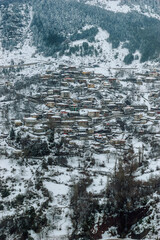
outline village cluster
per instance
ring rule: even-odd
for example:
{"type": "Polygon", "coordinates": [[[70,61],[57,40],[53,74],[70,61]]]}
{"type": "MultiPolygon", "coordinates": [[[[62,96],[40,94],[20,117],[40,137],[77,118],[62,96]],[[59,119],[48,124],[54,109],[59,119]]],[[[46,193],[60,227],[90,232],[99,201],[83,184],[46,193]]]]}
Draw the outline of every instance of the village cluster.
{"type": "MultiPolygon", "coordinates": [[[[86,150],[89,157],[94,153],[99,154],[105,154],[109,159],[112,155],[119,154],[132,147],[135,152],[141,152],[145,150],[146,158],[150,157],[151,143],[159,141],[160,133],[159,127],[160,117],[159,99],[160,79],[160,75],[158,70],[152,70],[143,74],[136,73],[130,77],[121,79],[113,77],[107,77],[101,74],[96,74],[92,71],[86,72],[75,67],[68,67],[61,64],[56,72],[48,70],[45,75],[39,76],[39,82],[42,87],[41,92],[30,94],[27,101],[38,105],[41,110],[28,114],[24,114],[23,119],[12,119],[13,129],[21,135],[29,135],[31,141],[39,139],[48,141],[48,136],[52,133],[55,143],[61,143],[61,155],[76,156],[84,157],[86,150]],[[148,143],[150,147],[145,147],[148,143]]],[[[21,149],[14,149],[14,155],[21,157],[23,153],[21,149]]]]}
{"type": "MultiPolygon", "coordinates": [[[[7,79],[7,73],[0,87],[0,115],[1,119],[0,128],[0,136],[1,180],[2,190],[0,202],[0,218],[11,216],[18,217],[34,205],[39,220],[47,215],[48,220],[53,219],[51,223],[52,227],[46,238],[45,231],[42,235],[41,239],[66,239],[66,234],[71,233],[72,229],[70,214],[72,208],[71,199],[74,184],[81,179],[90,179],[89,184],[86,191],[105,206],[107,199],[105,190],[111,180],[119,160],[123,160],[126,163],[135,163],[136,170],[135,175],[136,179],[144,181],[150,178],[153,173],[159,176],[160,132],[160,73],[158,69],[140,72],[136,69],[115,69],[115,75],[107,76],[89,70],[85,71],[80,68],[61,65],[55,70],[48,70],[43,74],[39,74],[29,77],[25,77],[21,73],[10,71],[7,79]]],[[[159,225],[152,220],[151,225],[159,225]]]]}

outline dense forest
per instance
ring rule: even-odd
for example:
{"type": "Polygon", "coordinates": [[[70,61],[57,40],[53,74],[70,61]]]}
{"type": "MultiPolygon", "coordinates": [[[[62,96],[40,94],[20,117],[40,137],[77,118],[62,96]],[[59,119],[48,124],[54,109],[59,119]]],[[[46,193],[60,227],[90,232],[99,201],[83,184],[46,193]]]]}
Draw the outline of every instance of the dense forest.
{"type": "Polygon", "coordinates": [[[89,41],[94,41],[97,27],[100,27],[108,32],[111,36],[106,40],[112,43],[113,48],[117,48],[121,42],[124,42],[124,47],[128,48],[130,53],[125,62],[132,61],[132,55],[137,49],[142,53],[141,62],[158,57],[160,52],[160,34],[159,21],[155,19],[147,17],[136,12],[131,12],[127,14],[110,12],[102,9],[98,7],[86,5],[75,1],[50,0],[46,1],[35,0],[33,5],[34,17],[33,16],[32,28],[34,35],[34,43],[38,46],[39,50],[45,52],[46,55],[52,55],[58,51],[64,52],[69,47],[68,45],[69,41],[82,39],[86,39],[89,41]],[[86,24],[95,26],[89,31],[83,31],[82,29],[86,24]],[[81,34],[79,34],[79,30],[81,30],[81,34]]]}
{"type": "Polygon", "coordinates": [[[13,50],[13,47],[16,47],[18,43],[23,41],[23,29],[28,22],[29,12],[28,5],[32,6],[33,13],[33,17],[31,25],[31,29],[33,38],[33,42],[37,49],[46,56],[58,56],[75,54],[78,56],[96,56],[102,52],[94,47],[95,37],[98,32],[99,27],[105,30],[109,33],[109,38],[105,40],[111,43],[113,48],[117,48],[123,42],[123,47],[129,49],[129,54],[124,58],[124,62],[129,64],[134,60],[133,55],[138,49],[141,54],[141,62],[158,58],[160,53],[160,35],[159,20],[145,16],[135,11],[130,12],[126,14],[122,13],[116,13],[108,11],[96,6],[92,6],[79,2],[71,0],[66,1],[58,0],[45,0],[47,1],[37,0],[33,1],[27,0],[22,1],[19,4],[19,0],[9,0],[1,2],[0,6],[2,14],[2,18],[1,22],[2,28],[2,45],[4,49],[13,50]],[[70,43],[77,40],[83,40],[83,44],[79,45],[70,46],[70,43]],[[83,28],[88,25],[93,26],[88,29],[83,28]],[[20,4],[23,11],[18,11],[20,4]],[[9,3],[13,3],[13,7],[9,7],[9,3]],[[23,3],[30,3],[25,5],[25,12],[23,3]]]}

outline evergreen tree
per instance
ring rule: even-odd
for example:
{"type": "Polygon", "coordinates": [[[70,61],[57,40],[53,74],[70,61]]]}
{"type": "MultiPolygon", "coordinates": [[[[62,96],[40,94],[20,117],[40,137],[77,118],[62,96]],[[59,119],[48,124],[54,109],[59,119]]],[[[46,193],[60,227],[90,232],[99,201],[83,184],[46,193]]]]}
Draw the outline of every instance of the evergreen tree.
{"type": "Polygon", "coordinates": [[[11,128],[10,133],[10,139],[13,140],[15,139],[15,132],[13,128],[11,128]]]}

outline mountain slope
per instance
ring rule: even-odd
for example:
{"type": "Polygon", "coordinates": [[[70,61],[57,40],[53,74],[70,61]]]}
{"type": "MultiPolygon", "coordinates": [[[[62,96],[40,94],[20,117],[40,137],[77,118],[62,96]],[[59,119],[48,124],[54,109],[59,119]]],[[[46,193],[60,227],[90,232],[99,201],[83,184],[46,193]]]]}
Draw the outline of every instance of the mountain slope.
{"type": "Polygon", "coordinates": [[[159,13],[160,11],[160,2],[156,1],[156,0],[151,1],[145,0],[138,1],[132,0],[76,0],[79,2],[83,2],[83,3],[95,6],[101,7],[101,8],[115,12],[119,12],[126,13],[133,11],[136,11],[144,15],[155,18],[160,19],[159,13]]]}
{"type": "Polygon", "coordinates": [[[159,57],[159,21],[156,14],[148,12],[143,12],[144,8],[134,1],[81,0],[77,1],[47,0],[24,1],[18,0],[5,0],[0,2],[0,144],[0,240],[76,240],[92,240],[119,238],[157,240],[160,235],[160,179],[159,175],[160,157],[160,103],[160,72],[158,68],[153,67],[159,57]],[[141,71],[141,67],[151,63],[151,69],[141,71]],[[108,73],[103,75],[102,68],[108,73]],[[100,73],[97,75],[95,69],[100,73]]]}
{"type": "MultiPolygon", "coordinates": [[[[85,39],[92,43],[96,40],[94,39],[96,31],[92,31],[84,32],[82,29],[86,24],[93,25],[94,28],[100,27],[109,33],[109,38],[106,40],[112,43],[112,48],[117,48],[121,42],[124,43],[124,47],[128,49],[130,54],[134,54],[137,49],[142,54],[141,61],[142,62],[159,57],[160,49],[160,35],[159,20],[147,17],[134,11],[125,14],[123,13],[116,13],[102,9],[98,7],[86,5],[80,2],[70,1],[58,1],[46,1],[45,4],[41,2],[36,2],[33,9],[34,13],[32,28],[34,36],[34,41],[39,50],[49,55],[59,52],[63,55],[69,48],[69,55],[71,55],[73,51],[77,53],[79,49],[70,49],[68,42],[75,40],[85,39]],[[46,10],[50,8],[50,12],[46,10]],[[82,31],[81,35],[78,31],[82,31]]],[[[88,50],[88,46],[86,46],[86,52],[88,50]]],[[[94,55],[92,50],[90,54],[94,55]]],[[[81,55],[80,51],[77,55],[81,55]]],[[[87,52],[86,55],[90,55],[87,52]]]]}
{"type": "Polygon", "coordinates": [[[51,0],[43,1],[37,0],[32,2],[28,1],[20,2],[11,0],[4,3],[4,1],[0,3],[1,19],[1,50],[5,56],[5,61],[14,58],[15,61],[20,62],[18,59],[28,60],[32,57],[40,59],[44,56],[56,57],[66,59],[62,56],[66,56],[71,59],[76,58],[82,59],[82,61],[86,61],[86,56],[89,60],[87,61],[97,63],[102,61],[109,65],[112,61],[112,65],[116,63],[120,65],[124,62],[126,64],[136,63],[159,59],[160,49],[160,35],[159,20],[146,13],[146,17],[141,9],[136,4],[133,9],[121,1],[73,1],[51,0]],[[105,36],[102,44],[102,38],[105,36]],[[26,46],[28,50],[26,54],[26,46]],[[101,39],[99,42],[99,36],[101,39]]]}

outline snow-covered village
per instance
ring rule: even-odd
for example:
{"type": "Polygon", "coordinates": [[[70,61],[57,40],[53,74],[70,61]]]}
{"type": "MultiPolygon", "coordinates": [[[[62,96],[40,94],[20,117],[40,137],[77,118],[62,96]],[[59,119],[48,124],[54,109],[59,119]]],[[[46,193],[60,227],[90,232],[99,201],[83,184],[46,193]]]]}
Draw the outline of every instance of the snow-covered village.
{"type": "MultiPolygon", "coordinates": [[[[84,202],[82,206],[79,202],[89,198],[96,207],[97,202],[102,208],[99,213],[98,209],[94,215],[94,226],[92,230],[93,239],[108,239],[107,237],[118,236],[117,227],[105,223],[103,208],[107,203],[109,196],[105,187],[111,183],[115,168],[119,169],[119,164],[126,164],[130,167],[135,179],[143,186],[143,201],[147,202],[139,208],[146,213],[141,213],[137,220],[138,224],[131,221],[130,236],[134,237],[148,235],[148,239],[157,234],[159,230],[158,220],[160,216],[159,205],[154,206],[159,200],[159,195],[152,191],[159,182],[159,174],[160,162],[159,153],[160,131],[160,107],[159,103],[160,73],[159,69],[151,69],[142,73],[133,68],[123,69],[116,69],[116,76],[107,76],[93,71],[85,71],[81,68],[61,64],[55,71],[48,70],[42,75],[37,74],[30,77],[16,73],[15,79],[15,67],[2,69],[1,74],[2,82],[0,87],[1,101],[1,136],[0,158],[1,184],[2,192],[0,200],[0,217],[3,224],[1,228],[5,227],[5,218],[10,219],[8,224],[16,225],[13,216],[22,221],[24,212],[33,212],[38,222],[30,231],[30,235],[35,239],[66,239],[72,232],[75,211],[83,211],[88,202],[84,202]],[[75,200],[75,194],[77,184],[83,184],[85,191],[79,199],[75,200]],[[6,81],[5,74],[13,80],[6,81]],[[147,181],[152,182],[152,187],[147,185],[147,181]],[[128,77],[122,77],[127,70],[128,77]],[[52,224],[48,228],[48,221],[52,224]]],[[[77,221],[84,221],[83,217],[79,220],[77,214],[77,221]]],[[[19,229],[23,228],[23,224],[19,223],[19,229]]]]}
{"type": "Polygon", "coordinates": [[[0,240],[133,240],[137,239],[150,240],[160,240],[160,0],[17,0],[0,0],[0,240]]]}

